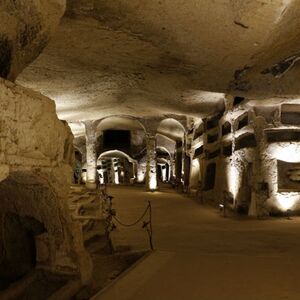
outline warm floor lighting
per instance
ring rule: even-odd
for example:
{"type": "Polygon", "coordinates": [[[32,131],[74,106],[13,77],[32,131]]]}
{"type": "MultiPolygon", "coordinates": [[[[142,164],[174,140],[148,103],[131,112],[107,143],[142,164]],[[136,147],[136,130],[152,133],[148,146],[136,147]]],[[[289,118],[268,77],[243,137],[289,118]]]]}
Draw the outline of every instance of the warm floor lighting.
{"type": "Polygon", "coordinates": [[[152,190],[156,190],[157,188],[157,183],[156,172],[155,174],[151,174],[150,176],[149,185],[149,189],[152,190]]]}
{"type": "Polygon", "coordinates": [[[291,209],[292,209],[295,204],[299,199],[299,195],[298,194],[294,195],[282,193],[280,194],[276,195],[279,206],[279,208],[284,211],[291,209]]]}

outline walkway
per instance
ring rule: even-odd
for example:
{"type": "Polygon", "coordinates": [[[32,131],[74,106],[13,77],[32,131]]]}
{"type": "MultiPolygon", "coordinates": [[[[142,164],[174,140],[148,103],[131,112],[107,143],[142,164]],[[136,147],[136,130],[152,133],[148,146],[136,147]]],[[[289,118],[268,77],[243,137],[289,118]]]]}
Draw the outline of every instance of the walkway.
{"type": "MultiPolygon", "coordinates": [[[[125,221],[131,221],[141,214],[149,199],[153,204],[154,241],[156,250],[120,279],[93,299],[106,300],[238,300],[275,300],[279,299],[300,300],[299,272],[300,268],[300,218],[287,219],[274,219],[262,221],[245,219],[236,219],[222,218],[215,209],[203,206],[188,198],[168,189],[153,193],[144,192],[142,187],[115,187],[109,189],[109,193],[115,196],[115,205],[119,218],[125,221]]],[[[113,238],[117,243],[133,245],[134,249],[139,249],[148,247],[146,233],[139,228],[133,230],[120,227],[113,238]]]]}

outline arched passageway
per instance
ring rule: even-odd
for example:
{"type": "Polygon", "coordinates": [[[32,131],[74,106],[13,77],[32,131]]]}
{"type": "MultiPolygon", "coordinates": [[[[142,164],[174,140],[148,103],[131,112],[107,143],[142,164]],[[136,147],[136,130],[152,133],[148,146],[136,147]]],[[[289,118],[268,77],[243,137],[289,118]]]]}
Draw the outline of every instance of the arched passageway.
{"type": "Polygon", "coordinates": [[[173,149],[173,154],[171,166],[170,168],[172,172],[171,179],[174,185],[186,191],[189,185],[190,162],[190,158],[186,154],[186,131],[182,123],[177,120],[173,118],[169,118],[162,120],[157,129],[158,136],[160,136],[160,139],[164,145],[168,145],[167,147],[170,149],[170,144],[174,144],[171,147],[173,149]]]}
{"type": "Polygon", "coordinates": [[[131,184],[135,182],[137,177],[137,162],[127,154],[119,150],[111,150],[102,153],[98,158],[97,163],[97,170],[100,184],[131,184]]]}

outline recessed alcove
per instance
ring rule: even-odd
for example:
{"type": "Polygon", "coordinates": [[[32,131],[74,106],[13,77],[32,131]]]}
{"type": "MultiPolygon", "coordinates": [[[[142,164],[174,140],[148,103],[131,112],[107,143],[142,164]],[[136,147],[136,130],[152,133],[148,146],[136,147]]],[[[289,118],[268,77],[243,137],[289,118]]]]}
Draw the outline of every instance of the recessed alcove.
{"type": "Polygon", "coordinates": [[[246,114],[244,115],[238,119],[237,130],[241,129],[246,126],[247,126],[249,121],[248,120],[248,114],[246,114]]]}
{"type": "Polygon", "coordinates": [[[290,129],[282,128],[284,129],[276,130],[265,130],[265,132],[266,138],[268,143],[285,142],[292,141],[300,141],[300,130],[294,129],[290,129]]]}
{"type": "Polygon", "coordinates": [[[204,185],[203,190],[206,191],[211,190],[213,189],[215,185],[216,169],[216,164],[214,161],[213,163],[209,163],[206,168],[204,181],[204,185]]]}
{"type": "Polygon", "coordinates": [[[230,133],[231,133],[231,123],[227,121],[222,125],[222,136],[224,136],[230,133]]]}
{"type": "Polygon", "coordinates": [[[196,158],[202,155],[204,150],[203,145],[202,145],[196,149],[194,154],[194,158],[196,158]]]}
{"type": "Polygon", "coordinates": [[[232,143],[228,143],[230,144],[224,144],[222,150],[222,152],[223,156],[228,157],[232,155],[232,143]]]}
{"type": "Polygon", "coordinates": [[[252,148],[257,146],[256,138],[254,134],[252,133],[247,133],[238,137],[235,144],[235,150],[239,150],[245,148],[252,148]]]}
{"type": "Polygon", "coordinates": [[[206,157],[207,159],[211,159],[215,158],[219,156],[221,152],[220,148],[213,150],[207,150],[206,153],[206,157]]]}
{"type": "Polygon", "coordinates": [[[213,143],[217,141],[219,136],[218,133],[216,134],[207,134],[207,142],[208,144],[213,143]]]}

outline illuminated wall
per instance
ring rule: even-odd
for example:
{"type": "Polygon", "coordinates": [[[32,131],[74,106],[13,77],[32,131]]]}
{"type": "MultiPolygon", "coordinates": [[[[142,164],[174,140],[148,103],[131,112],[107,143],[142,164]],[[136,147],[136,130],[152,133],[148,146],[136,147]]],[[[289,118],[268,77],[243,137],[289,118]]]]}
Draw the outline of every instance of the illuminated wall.
{"type": "MultiPolygon", "coordinates": [[[[217,204],[222,202],[224,191],[228,192],[233,201],[228,205],[235,211],[255,216],[283,213],[288,210],[300,211],[300,105],[290,105],[283,109],[284,104],[264,106],[262,101],[262,105],[258,104],[245,106],[239,105],[228,110],[219,120],[211,118],[209,126],[205,126],[203,142],[203,150],[200,155],[202,174],[204,178],[208,167],[212,163],[216,163],[215,186],[206,191],[203,182],[201,191],[204,202],[211,202],[217,204]],[[287,163],[295,163],[290,165],[287,163]]],[[[192,165],[191,179],[195,177],[192,165]]],[[[195,145],[195,149],[201,149],[195,145]]]]}
{"type": "Polygon", "coordinates": [[[200,165],[199,159],[195,158],[197,159],[193,159],[191,164],[190,183],[190,189],[197,189],[199,185],[199,181],[201,180],[200,165]]]}
{"type": "MultiPolygon", "coordinates": [[[[269,197],[266,202],[267,207],[272,211],[276,212],[277,209],[282,211],[293,210],[300,210],[300,185],[298,181],[295,181],[295,187],[291,187],[281,191],[278,187],[279,174],[278,173],[278,165],[279,161],[286,162],[296,163],[300,163],[300,142],[294,142],[290,142],[280,143],[274,143],[266,145],[266,151],[265,156],[264,167],[266,171],[265,179],[269,186],[269,197]]],[[[280,176],[289,177],[288,171],[284,173],[280,176]]]]}

